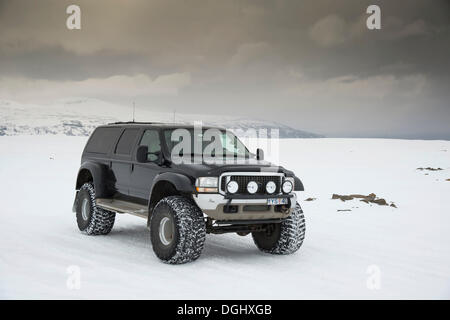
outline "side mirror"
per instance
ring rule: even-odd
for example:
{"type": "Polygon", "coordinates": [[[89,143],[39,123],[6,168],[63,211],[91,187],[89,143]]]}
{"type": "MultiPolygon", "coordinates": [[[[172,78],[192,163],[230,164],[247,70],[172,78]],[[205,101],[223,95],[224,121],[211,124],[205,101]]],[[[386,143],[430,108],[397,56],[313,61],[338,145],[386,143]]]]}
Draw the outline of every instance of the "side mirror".
{"type": "Polygon", "coordinates": [[[256,156],[257,160],[264,160],[264,153],[263,149],[259,148],[256,151],[256,156]]]}
{"type": "Polygon", "coordinates": [[[139,163],[143,163],[147,162],[148,148],[148,146],[144,145],[140,145],[142,146],[139,146],[136,152],[136,159],[139,163]]]}

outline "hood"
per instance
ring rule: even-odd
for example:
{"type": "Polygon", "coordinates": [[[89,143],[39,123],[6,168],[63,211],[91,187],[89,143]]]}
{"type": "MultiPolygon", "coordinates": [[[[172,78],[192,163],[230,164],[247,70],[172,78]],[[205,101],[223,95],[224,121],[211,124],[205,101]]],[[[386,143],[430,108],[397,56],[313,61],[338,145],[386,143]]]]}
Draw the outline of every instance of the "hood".
{"type": "Polygon", "coordinates": [[[183,164],[172,164],[172,169],[177,169],[183,172],[188,173],[194,177],[207,176],[219,176],[225,172],[258,172],[265,171],[263,172],[286,173],[291,172],[280,166],[275,166],[271,163],[267,161],[262,160],[250,159],[244,163],[233,163],[227,164],[226,162],[222,163],[213,163],[214,159],[208,161],[208,159],[204,159],[201,163],[183,164]]]}

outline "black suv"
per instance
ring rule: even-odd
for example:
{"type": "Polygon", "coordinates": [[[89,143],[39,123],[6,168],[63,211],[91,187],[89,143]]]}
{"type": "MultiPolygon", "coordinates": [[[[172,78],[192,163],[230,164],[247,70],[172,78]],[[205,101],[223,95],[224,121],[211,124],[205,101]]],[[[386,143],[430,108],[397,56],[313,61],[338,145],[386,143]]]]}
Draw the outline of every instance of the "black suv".
{"type": "Polygon", "coordinates": [[[231,232],[243,236],[251,233],[256,246],[264,252],[275,254],[291,254],[299,249],[305,237],[305,219],[294,191],[303,191],[303,184],[292,172],[263,160],[264,152],[258,148],[256,154],[250,153],[243,143],[233,134],[223,128],[203,127],[176,124],[121,122],[98,127],[90,137],[83,152],[76,182],[76,195],[73,208],[79,229],[88,235],[108,234],[113,226],[116,213],[129,213],[146,219],[154,252],[164,262],[178,264],[196,260],[203,249],[206,233],[219,234],[231,232]]]}

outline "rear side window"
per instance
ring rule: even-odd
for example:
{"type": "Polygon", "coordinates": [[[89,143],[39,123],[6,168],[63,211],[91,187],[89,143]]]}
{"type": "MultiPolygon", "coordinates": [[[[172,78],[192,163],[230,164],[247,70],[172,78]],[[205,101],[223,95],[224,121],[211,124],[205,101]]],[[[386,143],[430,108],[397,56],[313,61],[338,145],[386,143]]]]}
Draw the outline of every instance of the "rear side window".
{"type": "Polygon", "coordinates": [[[94,132],[88,142],[86,148],[86,152],[105,154],[109,152],[113,145],[116,141],[121,131],[121,128],[97,128],[94,132]]]}
{"type": "Polygon", "coordinates": [[[121,136],[117,145],[115,151],[116,154],[127,155],[131,154],[131,151],[133,147],[133,144],[136,138],[139,131],[139,129],[133,129],[135,128],[131,129],[126,129],[121,136]]]}

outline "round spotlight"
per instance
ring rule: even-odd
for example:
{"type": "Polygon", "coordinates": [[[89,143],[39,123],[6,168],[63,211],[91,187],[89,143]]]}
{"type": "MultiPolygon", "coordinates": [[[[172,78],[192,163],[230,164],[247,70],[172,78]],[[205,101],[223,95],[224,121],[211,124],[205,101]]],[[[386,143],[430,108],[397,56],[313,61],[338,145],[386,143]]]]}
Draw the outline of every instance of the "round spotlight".
{"type": "Polygon", "coordinates": [[[237,192],[239,188],[239,186],[237,182],[235,181],[229,181],[226,186],[226,188],[228,192],[233,194],[237,192]]]}
{"type": "Polygon", "coordinates": [[[271,181],[268,181],[266,185],[266,189],[267,193],[272,194],[276,191],[276,186],[275,182],[271,181]]]}
{"type": "Polygon", "coordinates": [[[247,185],[247,191],[251,194],[253,194],[257,192],[258,188],[258,184],[254,181],[250,181],[247,185]]]}
{"type": "Polygon", "coordinates": [[[282,189],[284,193],[289,193],[293,190],[293,186],[292,182],[288,181],[284,181],[284,183],[282,185],[282,189]]]}

